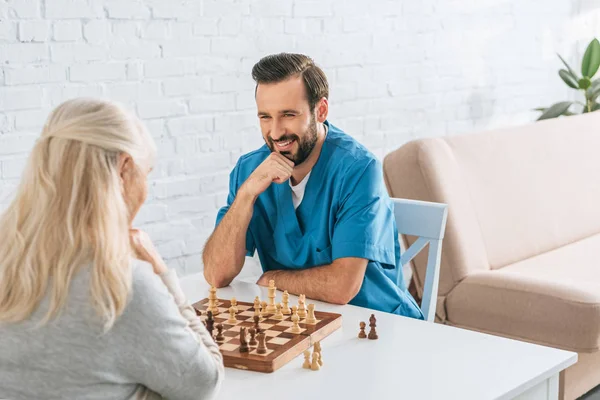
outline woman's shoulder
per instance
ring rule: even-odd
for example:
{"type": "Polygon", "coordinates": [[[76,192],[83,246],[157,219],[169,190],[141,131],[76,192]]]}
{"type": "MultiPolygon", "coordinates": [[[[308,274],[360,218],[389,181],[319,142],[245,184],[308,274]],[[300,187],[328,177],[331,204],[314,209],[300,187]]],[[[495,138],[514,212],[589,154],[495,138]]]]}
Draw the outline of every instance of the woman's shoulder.
{"type": "Polygon", "coordinates": [[[152,267],[149,263],[138,260],[134,260],[132,264],[132,283],[131,300],[135,299],[146,302],[156,298],[164,296],[168,297],[172,297],[166,286],[158,275],[154,272],[152,267]]]}

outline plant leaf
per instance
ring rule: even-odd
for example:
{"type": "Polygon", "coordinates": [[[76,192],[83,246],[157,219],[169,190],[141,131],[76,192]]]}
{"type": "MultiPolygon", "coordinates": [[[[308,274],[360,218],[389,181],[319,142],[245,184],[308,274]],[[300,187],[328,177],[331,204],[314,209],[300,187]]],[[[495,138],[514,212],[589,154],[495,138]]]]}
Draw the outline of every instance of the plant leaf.
{"type": "Polygon", "coordinates": [[[584,90],[588,89],[591,85],[591,81],[588,77],[584,77],[580,79],[578,83],[579,83],[579,88],[583,89],[584,90]]]}
{"type": "Polygon", "coordinates": [[[598,103],[594,103],[594,105],[592,107],[592,112],[595,111],[600,110],[600,104],[598,103]]]}
{"type": "Polygon", "coordinates": [[[541,120],[559,117],[569,110],[567,109],[572,105],[572,101],[567,101],[563,102],[560,102],[553,105],[546,110],[538,119],[538,121],[541,120]]]}
{"type": "Polygon", "coordinates": [[[600,94],[600,85],[595,85],[597,86],[592,85],[591,87],[587,89],[586,94],[587,99],[594,101],[597,99],[600,94]]]}
{"type": "Polygon", "coordinates": [[[558,56],[563,63],[566,67],[569,72],[577,79],[575,80],[579,80],[576,73],[575,72],[567,63],[560,55],[560,54],[557,53],[558,56]]]}
{"type": "Polygon", "coordinates": [[[584,55],[582,63],[582,72],[583,76],[590,78],[594,76],[600,66],[600,43],[597,39],[593,39],[588,46],[584,55]]]}
{"type": "Polygon", "coordinates": [[[568,71],[564,69],[559,70],[559,75],[566,84],[572,88],[576,89],[580,88],[578,86],[578,80],[568,71]]]}
{"type": "Polygon", "coordinates": [[[534,109],[535,111],[544,112],[549,108],[546,107],[538,107],[534,109]]]}

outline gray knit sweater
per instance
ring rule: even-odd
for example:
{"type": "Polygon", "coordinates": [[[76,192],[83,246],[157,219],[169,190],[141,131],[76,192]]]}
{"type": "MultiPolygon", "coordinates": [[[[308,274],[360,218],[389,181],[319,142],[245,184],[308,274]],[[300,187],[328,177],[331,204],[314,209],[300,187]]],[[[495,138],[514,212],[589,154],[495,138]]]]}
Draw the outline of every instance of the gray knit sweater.
{"type": "Polygon", "coordinates": [[[174,400],[213,398],[219,390],[224,374],[222,355],[182,293],[176,273],[172,270],[159,277],[152,270],[150,265],[135,261],[133,269],[133,285],[130,300],[123,314],[108,333],[102,334],[102,322],[92,307],[89,291],[89,267],[83,269],[73,280],[66,307],[58,318],[35,330],[35,325],[44,315],[48,305],[47,298],[29,319],[17,324],[0,324],[0,399],[154,399],[163,397],[174,400]]]}

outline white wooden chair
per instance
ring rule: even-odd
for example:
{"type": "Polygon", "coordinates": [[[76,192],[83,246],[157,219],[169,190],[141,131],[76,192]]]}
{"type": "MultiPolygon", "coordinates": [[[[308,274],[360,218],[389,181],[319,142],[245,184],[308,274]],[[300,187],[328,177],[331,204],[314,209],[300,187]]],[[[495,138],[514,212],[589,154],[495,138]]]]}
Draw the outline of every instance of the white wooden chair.
{"type": "MultiPolygon", "coordinates": [[[[447,205],[445,204],[413,200],[393,198],[395,219],[399,235],[417,236],[419,238],[401,254],[401,265],[403,266],[410,262],[429,243],[428,258],[421,307],[426,321],[434,322],[435,318],[442,246],[447,218],[447,205]]],[[[398,285],[402,276],[399,270],[398,285]]],[[[401,247],[404,242],[401,240],[401,247]]]]}

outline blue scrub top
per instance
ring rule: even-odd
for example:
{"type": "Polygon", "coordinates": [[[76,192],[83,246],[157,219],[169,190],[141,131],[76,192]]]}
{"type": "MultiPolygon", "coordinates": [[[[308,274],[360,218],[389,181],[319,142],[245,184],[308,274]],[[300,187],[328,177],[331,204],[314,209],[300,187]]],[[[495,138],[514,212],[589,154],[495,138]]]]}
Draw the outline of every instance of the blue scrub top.
{"type": "MultiPolygon", "coordinates": [[[[400,264],[400,249],[392,202],[389,197],[383,180],[381,163],[365,147],[326,120],[328,132],[318,160],[311,173],[305,189],[304,197],[296,211],[293,206],[291,189],[288,182],[281,184],[273,184],[257,198],[246,238],[247,255],[252,257],[257,250],[264,271],[305,269],[315,266],[331,264],[336,258],[355,257],[369,259],[361,289],[350,304],[419,319],[423,319],[423,314],[402,281],[401,289],[396,284],[398,274],[402,275],[400,264]]],[[[217,226],[234,201],[238,189],[252,173],[272,153],[266,144],[259,149],[244,155],[240,158],[230,175],[230,188],[226,206],[222,207],[217,216],[217,226]]]]}

